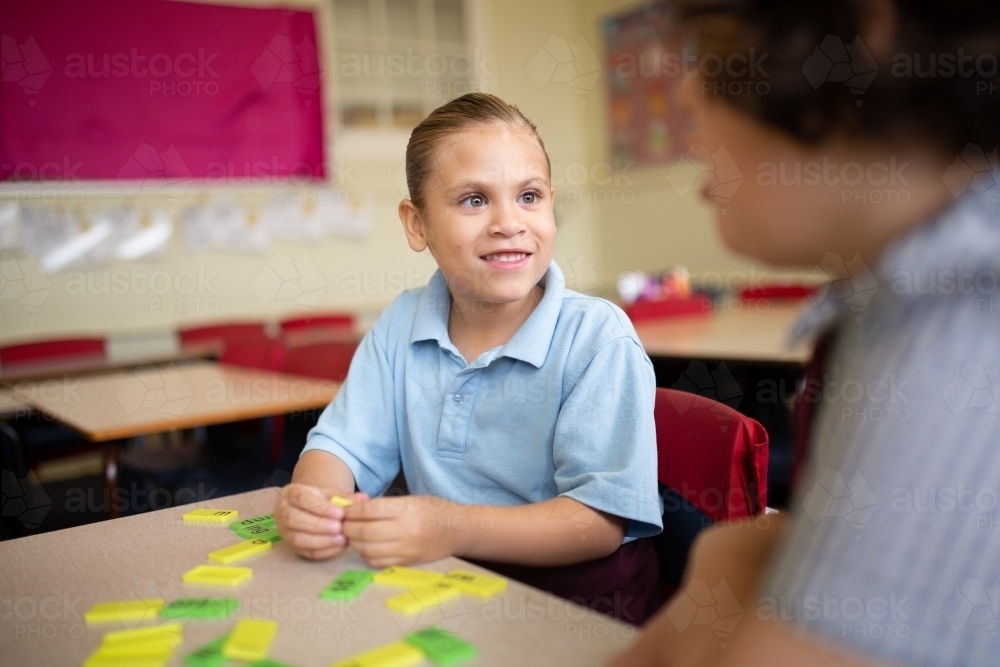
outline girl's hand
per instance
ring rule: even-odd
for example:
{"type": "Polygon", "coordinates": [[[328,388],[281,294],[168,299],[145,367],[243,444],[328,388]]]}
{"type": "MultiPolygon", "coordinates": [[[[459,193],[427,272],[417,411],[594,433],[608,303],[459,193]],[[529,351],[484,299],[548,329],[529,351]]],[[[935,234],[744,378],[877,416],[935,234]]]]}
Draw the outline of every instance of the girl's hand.
{"type": "Polygon", "coordinates": [[[331,558],[340,554],[347,547],[347,541],[342,532],[344,509],[330,502],[331,496],[338,495],[360,503],[368,499],[364,493],[346,493],[333,489],[324,489],[300,483],[291,483],[282,488],[274,512],[277,527],[283,541],[291,547],[294,552],[306,558],[318,560],[331,558]]]}
{"type": "Polygon", "coordinates": [[[433,561],[452,555],[455,550],[455,520],[457,505],[444,499],[428,496],[381,497],[346,508],[346,519],[343,525],[343,534],[371,567],[379,568],[433,561]]]}

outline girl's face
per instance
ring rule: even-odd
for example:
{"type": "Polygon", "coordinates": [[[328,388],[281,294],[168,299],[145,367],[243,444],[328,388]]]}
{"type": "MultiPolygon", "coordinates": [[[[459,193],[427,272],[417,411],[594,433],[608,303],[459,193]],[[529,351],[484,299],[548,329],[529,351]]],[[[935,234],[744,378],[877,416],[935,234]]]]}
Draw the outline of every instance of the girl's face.
{"type": "Polygon", "coordinates": [[[476,126],[451,136],[436,148],[434,165],[424,184],[425,209],[418,212],[407,199],[400,206],[400,215],[411,247],[417,252],[429,247],[455,298],[486,304],[511,304],[525,299],[546,272],[552,257],[555,228],[553,209],[554,191],[551,187],[546,157],[535,138],[527,131],[498,123],[476,126]]]}

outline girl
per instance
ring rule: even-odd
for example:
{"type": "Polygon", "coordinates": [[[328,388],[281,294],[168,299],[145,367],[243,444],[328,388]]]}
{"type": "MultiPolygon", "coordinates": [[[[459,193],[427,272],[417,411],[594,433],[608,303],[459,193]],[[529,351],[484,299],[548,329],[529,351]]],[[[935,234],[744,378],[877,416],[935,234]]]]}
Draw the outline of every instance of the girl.
{"type": "Polygon", "coordinates": [[[310,434],[290,484],[283,489],[275,513],[282,538],[305,558],[331,558],[351,545],[374,567],[425,562],[453,555],[485,562],[498,571],[638,624],[656,604],[657,558],[646,538],[661,531],[653,415],[655,381],[652,368],[627,317],[610,302],[569,291],[552,257],[555,229],[549,157],[535,128],[516,108],[489,94],[467,94],[437,109],[413,130],[405,155],[409,197],[398,210],[409,245],[416,253],[428,248],[440,267],[426,287],[401,294],[385,311],[360,345],[345,383],[310,434]],[[412,496],[380,499],[401,469],[412,496]],[[329,504],[331,495],[352,495],[359,502],[346,510],[329,504]]]}

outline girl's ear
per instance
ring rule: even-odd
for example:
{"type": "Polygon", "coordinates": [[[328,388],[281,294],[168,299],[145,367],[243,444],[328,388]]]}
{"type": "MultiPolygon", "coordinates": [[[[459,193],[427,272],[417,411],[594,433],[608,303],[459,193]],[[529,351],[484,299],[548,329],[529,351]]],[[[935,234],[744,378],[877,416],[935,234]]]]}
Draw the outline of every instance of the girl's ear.
{"type": "Polygon", "coordinates": [[[398,209],[398,214],[406,235],[409,246],[416,252],[421,252],[428,247],[424,217],[410,199],[405,199],[400,202],[398,209]]]}

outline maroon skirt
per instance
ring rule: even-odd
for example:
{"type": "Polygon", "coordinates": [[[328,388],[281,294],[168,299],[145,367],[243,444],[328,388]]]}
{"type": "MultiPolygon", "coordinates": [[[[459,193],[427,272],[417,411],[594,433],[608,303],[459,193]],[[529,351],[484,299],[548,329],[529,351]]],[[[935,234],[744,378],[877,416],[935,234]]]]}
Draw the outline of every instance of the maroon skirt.
{"type": "Polygon", "coordinates": [[[657,611],[665,601],[664,589],[659,579],[659,560],[650,539],[637,539],[620,547],[617,551],[604,558],[566,566],[548,567],[534,567],[479,561],[473,562],[502,575],[634,625],[640,625],[657,611]]]}

